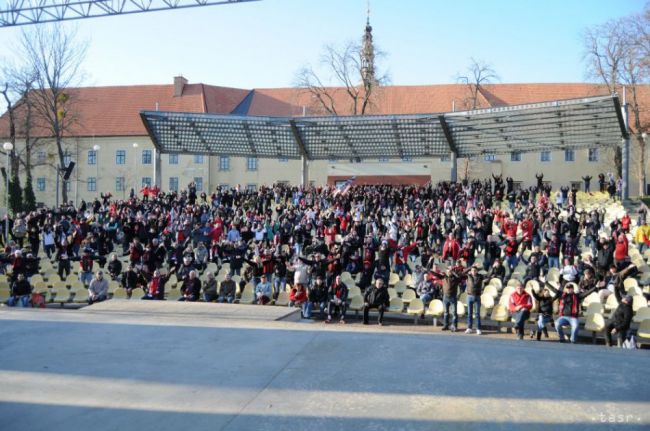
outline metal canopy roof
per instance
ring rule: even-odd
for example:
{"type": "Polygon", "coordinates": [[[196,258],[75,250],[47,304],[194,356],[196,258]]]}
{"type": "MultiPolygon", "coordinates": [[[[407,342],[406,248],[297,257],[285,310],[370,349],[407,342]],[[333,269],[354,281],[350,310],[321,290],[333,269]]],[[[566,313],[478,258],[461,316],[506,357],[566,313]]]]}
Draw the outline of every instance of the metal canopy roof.
{"type": "Polygon", "coordinates": [[[261,158],[283,158],[297,159],[304,155],[309,160],[325,159],[407,158],[441,157],[453,151],[460,157],[468,157],[489,153],[527,152],[545,150],[576,149],[588,147],[618,145],[625,133],[622,114],[617,95],[605,96],[439,114],[396,115],[390,116],[264,117],[145,111],[140,114],[156,148],[163,153],[214,154],[237,156],[255,156],[261,158]]]}

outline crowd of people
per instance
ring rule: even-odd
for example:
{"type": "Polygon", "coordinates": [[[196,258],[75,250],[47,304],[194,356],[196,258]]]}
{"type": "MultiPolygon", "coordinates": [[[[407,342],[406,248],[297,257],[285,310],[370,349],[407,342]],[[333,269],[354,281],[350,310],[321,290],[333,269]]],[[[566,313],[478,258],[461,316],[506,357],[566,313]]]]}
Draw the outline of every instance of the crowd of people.
{"type": "MultiPolygon", "coordinates": [[[[79,265],[79,279],[89,288],[89,304],[109,298],[108,279],[118,280],[130,295],[139,286],[145,290],[144,300],[163,300],[170,277],[177,277],[183,301],[213,301],[233,303],[246,285],[252,285],[255,303],[268,305],[290,284],[290,305],[301,307],[302,317],[345,323],[350,288],[340,274],[350,272],[363,296],[363,324],[369,324],[369,311],[376,308],[380,325],[390,302],[388,289],[391,273],[410,274],[417,296],[426,304],[437,298],[444,303],[443,330],[458,330],[457,301],[463,291],[467,294],[467,333],[481,334],[480,308],[482,292],[489,280],[496,277],[506,284],[522,260],[527,267],[508,303],[519,339],[524,338],[524,326],[536,301],[539,309],[537,339],[547,332],[546,326],[554,319],[560,341],[564,341],[563,325],[571,325],[570,342],[576,342],[581,299],[596,291],[604,303],[611,294],[621,302],[608,325],[607,337],[612,332],[626,338],[631,322],[631,299],[624,291],[623,280],[637,273],[628,256],[628,238],[632,223],[629,215],[605,225],[604,210],[578,211],[576,205],[577,188],[562,187],[556,194],[538,173],[535,186],[516,189],[514,179],[494,176],[490,179],[420,186],[358,185],[342,190],[332,186],[304,188],[278,185],[253,190],[217,188],[213,193],[198,192],[194,183],[181,192],[146,191],[127,200],[115,200],[107,193],[90,202],[40,210],[1,221],[9,224],[10,238],[3,238],[2,270],[10,266],[12,293],[9,303],[28,305],[31,292],[30,277],[38,272],[40,259],[55,261],[60,279],[70,278],[72,265],[79,265]],[[561,276],[558,284],[545,280],[549,269],[558,267],[561,276]],[[534,298],[523,288],[530,279],[538,281],[542,289],[533,292],[534,298]],[[222,279],[210,268],[227,265],[229,269],[222,279]],[[581,243],[591,254],[582,256],[581,243]],[[125,265],[119,257],[128,255],[125,265]],[[558,313],[552,312],[556,300],[558,313]]],[[[637,242],[642,249],[650,244],[645,211],[638,214],[637,242]]],[[[616,183],[612,176],[599,176],[600,189],[616,197],[616,183]]],[[[585,189],[589,191],[591,177],[584,177],[585,189]]]]}

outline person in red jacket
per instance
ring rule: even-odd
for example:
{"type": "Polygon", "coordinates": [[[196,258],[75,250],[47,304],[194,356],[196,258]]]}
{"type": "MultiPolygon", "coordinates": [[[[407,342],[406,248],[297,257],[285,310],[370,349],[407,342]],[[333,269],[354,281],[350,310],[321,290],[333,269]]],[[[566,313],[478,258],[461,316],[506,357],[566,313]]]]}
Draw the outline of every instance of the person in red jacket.
{"type": "Polygon", "coordinates": [[[623,217],[621,219],[621,226],[624,233],[629,233],[630,230],[631,220],[628,214],[626,212],[623,217]]]}
{"type": "Polygon", "coordinates": [[[614,254],[614,260],[618,267],[621,263],[627,259],[628,255],[628,241],[626,236],[624,233],[620,233],[616,238],[616,242],[614,254]]]}
{"type": "Polygon", "coordinates": [[[525,323],[530,316],[530,311],[532,308],[533,304],[531,296],[524,290],[524,286],[521,282],[517,282],[515,292],[512,293],[509,299],[509,310],[514,320],[515,320],[516,334],[519,340],[523,340],[524,328],[525,323]]]}
{"type": "Polygon", "coordinates": [[[296,284],[296,286],[291,289],[289,297],[289,307],[299,306],[301,307],[306,302],[308,297],[307,295],[307,291],[304,286],[305,285],[300,284],[296,284]]]}
{"type": "Polygon", "coordinates": [[[443,245],[442,258],[444,260],[450,259],[454,261],[458,260],[460,256],[460,246],[458,242],[453,235],[454,234],[449,234],[448,237],[443,245]]]}
{"type": "Polygon", "coordinates": [[[414,242],[408,245],[402,245],[398,246],[393,256],[394,266],[394,272],[398,274],[402,279],[407,273],[412,273],[411,269],[407,264],[408,257],[412,250],[417,246],[417,242],[414,242]]]}
{"type": "Polygon", "coordinates": [[[521,222],[520,226],[522,231],[522,251],[528,249],[532,249],[532,245],[534,229],[534,223],[532,219],[528,216],[521,222]]]}

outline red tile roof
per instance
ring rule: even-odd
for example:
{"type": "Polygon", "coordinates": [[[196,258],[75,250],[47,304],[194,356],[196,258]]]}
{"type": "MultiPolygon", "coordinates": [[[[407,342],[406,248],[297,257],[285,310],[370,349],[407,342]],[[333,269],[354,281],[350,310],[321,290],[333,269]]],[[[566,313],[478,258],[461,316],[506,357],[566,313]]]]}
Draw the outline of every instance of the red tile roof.
{"type": "MultiPolygon", "coordinates": [[[[266,88],[251,90],[196,84],[186,84],[180,97],[173,97],[174,85],[149,85],[73,88],[68,91],[78,119],[70,130],[70,136],[144,136],[146,132],[139,115],[141,110],[150,110],[228,114],[235,111],[249,115],[278,116],[325,115],[310,93],[303,89],[289,88],[266,88]]],[[[466,101],[470,94],[467,86],[459,84],[420,86],[387,86],[378,92],[374,103],[366,113],[371,114],[393,114],[438,113],[467,109],[466,101]]],[[[607,89],[600,85],[580,83],[572,84],[490,84],[483,86],[479,95],[479,108],[585,97],[607,94],[607,89]]],[[[331,88],[331,92],[340,115],[350,115],[352,111],[350,100],[343,88],[331,88]]],[[[641,86],[638,95],[642,110],[642,121],[644,125],[650,124],[650,86],[641,86]]],[[[0,119],[0,136],[6,137],[8,133],[8,120],[6,112],[0,119]]],[[[48,136],[46,130],[39,130],[33,136],[48,136]]]]}

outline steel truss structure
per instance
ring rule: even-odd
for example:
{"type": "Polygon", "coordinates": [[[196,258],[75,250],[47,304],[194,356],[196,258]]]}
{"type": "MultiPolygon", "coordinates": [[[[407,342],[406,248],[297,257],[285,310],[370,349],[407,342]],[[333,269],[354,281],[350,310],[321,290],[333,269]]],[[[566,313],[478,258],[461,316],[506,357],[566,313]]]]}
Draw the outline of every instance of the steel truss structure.
{"type": "Polygon", "coordinates": [[[207,6],[240,3],[260,0],[5,0],[0,11],[0,27],[7,27],[50,22],[129,14],[207,6]]]}

